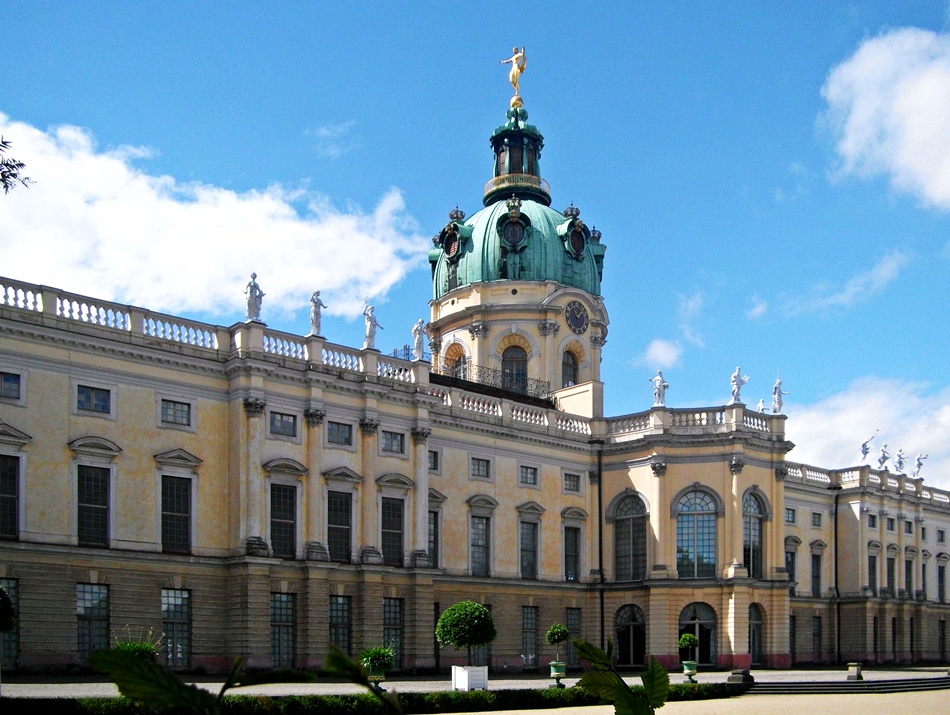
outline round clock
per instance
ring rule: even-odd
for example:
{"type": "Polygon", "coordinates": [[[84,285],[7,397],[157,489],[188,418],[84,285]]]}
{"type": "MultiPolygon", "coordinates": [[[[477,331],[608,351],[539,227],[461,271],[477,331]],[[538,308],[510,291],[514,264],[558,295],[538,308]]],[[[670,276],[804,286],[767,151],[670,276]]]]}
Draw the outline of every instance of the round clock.
{"type": "Polygon", "coordinates": [[[565,310],[566,321],[570,329],[577,334],[582,334],[587,331],[589,324],[589,317],[588,312],[584,305],[577,301],[572,301],[566,305],[565,310]]]}

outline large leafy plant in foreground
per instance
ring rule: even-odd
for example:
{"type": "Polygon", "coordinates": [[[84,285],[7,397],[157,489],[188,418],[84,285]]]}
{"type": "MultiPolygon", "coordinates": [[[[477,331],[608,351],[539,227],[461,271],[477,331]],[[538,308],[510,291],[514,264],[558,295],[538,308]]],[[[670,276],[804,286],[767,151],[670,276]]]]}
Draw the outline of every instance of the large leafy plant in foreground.
{"type": "Polygon", "coordinates": [[[652,657],[647,671],[641,675],[644,691],[642,695],[633,691],[627,686],[619,672],[613,667],[613,643],[609,639],[607,653],[582,639],[574,639],[573,643],[576,651],[592,668],[581,677],[578,685],[587,691],[614,703],[616,715],[653,715],[657,709],[664,705],[669,695],[669,675],[656,659],[652,657]]]}

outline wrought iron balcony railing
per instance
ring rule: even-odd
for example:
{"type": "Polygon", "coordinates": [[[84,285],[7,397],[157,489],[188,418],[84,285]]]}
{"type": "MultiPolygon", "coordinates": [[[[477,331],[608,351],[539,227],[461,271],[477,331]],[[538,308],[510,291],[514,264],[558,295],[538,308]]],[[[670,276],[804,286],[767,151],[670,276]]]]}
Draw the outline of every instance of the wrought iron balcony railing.
{"type": "Polygon", "coordinates": [[[500,389],[514,393],[541,399],[549,399],[551,394],[550,382],[509,373],[502,370],[480,366],[467,364],[448,366],[441,364],[433,367],[433,372],[458,379],[500,389]]]}

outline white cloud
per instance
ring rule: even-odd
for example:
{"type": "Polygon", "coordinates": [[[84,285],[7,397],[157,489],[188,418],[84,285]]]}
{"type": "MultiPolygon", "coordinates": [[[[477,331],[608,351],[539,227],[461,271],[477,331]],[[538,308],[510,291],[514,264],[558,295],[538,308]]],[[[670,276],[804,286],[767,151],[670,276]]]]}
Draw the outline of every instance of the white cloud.
{"type": "Polygon", "coordinates": [[[649,366],[652,368],[665,369],[678,365],[682,354],[682,348],[676,343],[667,340],[659,339],[653,339],[647,347],[643,355],[637,362],[640,364],[649,366]]]}
{"type": "Polygon", "coordinates": [[[113,150],[99,150],[89,130],[64,125],[45,132],[0,114],[0,132],[11,141],[36,184],[5,197],[0,232],[0,272],[15,278],[164,312],[199,311],[227,315],[243,310],[243,288],[254,270],[265,293],[263,319],[302,310],[313,290],[320,288],[332,314],[356,315],[362,308],[362,297],[383,295],[424,259],[426,246],[397,189],[385,194],[371,212],[337,210],[325,196],[276,186],[240,193],[208,184],[180,182],[173,177],[151,175],[132,164],[152,151],[128,146],[113,150]],[[302,216],[293,205],[306,206],[302,216]]]}
{"type": "Polygon", "coordinates": [[[926,204],[950,210],[950,35],[912,28],[904,28],[890,31],[864,42],[850,58],[831,71],[821,92],[829,106],[823,118],[832,132],[841,161],[840,172],[861,175],[887,174],[895,188],[916,195],[926,204]]]}
{"type": "Polygon", "coordinates": [[[697,292],[691,295],[678,294],[678,317],[679,325],[685,340],[701,348],[705,346],[704,340],[693,325],[701,315],[704,303],[704,298],[701,292],[697,292]]]}
{"type": "Polygon", "coordinates": [[[312,132],[317,140],[315,147],[317,154],[326,157],[333,159],[339,158],[360,146],[358,141],[349,136],[356,121],[351,121],[325,125],[312,132]]]}
{"type": "Polygon", "coordinates": [[[755,319],[760,318],[766,315],[768,311],[768,302],[756,295],[753,295],[751,299],[752,307],[746,312],[746,316],[750,319],[755,319]]]}
{"type": "MultiPolygon", "coordinates": [[[[928,385],[900,380],[865,377],[853,382],[843,391],[810,405],[786,404],[788,419],[786,437],[798,446],[788,455],[789,461],[800,462],[826,468],[841,468],[861,464],[860,444],[878,430],[868,459],[876,468],[879,449],[885,441],[892,455],[902,448],[910,460],[910,466],[904,466],[908,474],[913,467],[913,458],[918,453],[930,454],[921,473],[927,484],[950,490],[950,387],[932,393],[928,385]]],[[[887,465],[894,471],[893,459],[887,465]]]]}
{"type": "Polygon", "coordinates": [[[787,313],[796,315],[806,312],[817,312],[837,308],[849,308],[883,291],[885,287],[896,279],[902,270],[910,261],[910,257],[903,252],[894,251],[884,257],[868,271],[854,275],[840,288],[836,290],[825,285],[815,286],[808,294],[791,299],[786,306],[787,313]]]}

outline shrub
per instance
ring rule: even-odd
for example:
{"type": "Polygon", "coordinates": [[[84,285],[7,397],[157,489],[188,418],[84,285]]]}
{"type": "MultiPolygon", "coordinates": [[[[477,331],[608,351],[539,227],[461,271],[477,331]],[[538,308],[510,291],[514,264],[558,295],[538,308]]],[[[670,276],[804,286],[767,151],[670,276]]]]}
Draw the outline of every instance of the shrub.
{"type": "Polygon", "coordinates": [[[363,667],[372,672],[384,672],[389,670],[393,667],[395,660],[395,654],[394,649],[390,646],[376,646],[365,650],[359,655],[357,659],[363,667]]]}
{"type": "Polygon", "coordinates": [[[555,660],[560,661],[558,645],[570,637],[570,632],[567,627],[559,623],[554,623],[548,630],[545,637],[547,642],[548,643],[556,646],[556,655],[555,660]]]}
{"type": "Polygon", "coordinates": [[[459,648],[466,648],[468,652],[468,662],[471,666],[471,648],[490,643],[497,635],[490,611],[483,605],[470,601],[463,601],[448,608],[439,618],[436,628],[436,637],[441,646],[449,644],[459,648]]]}
{"type": "Polygon", "coordinates": [[[696,635],[692,633],[684,633],[679,637],[678,646],[681,649],[686,649],[691,650],[699,646],[699,641],[696,635]]]}

